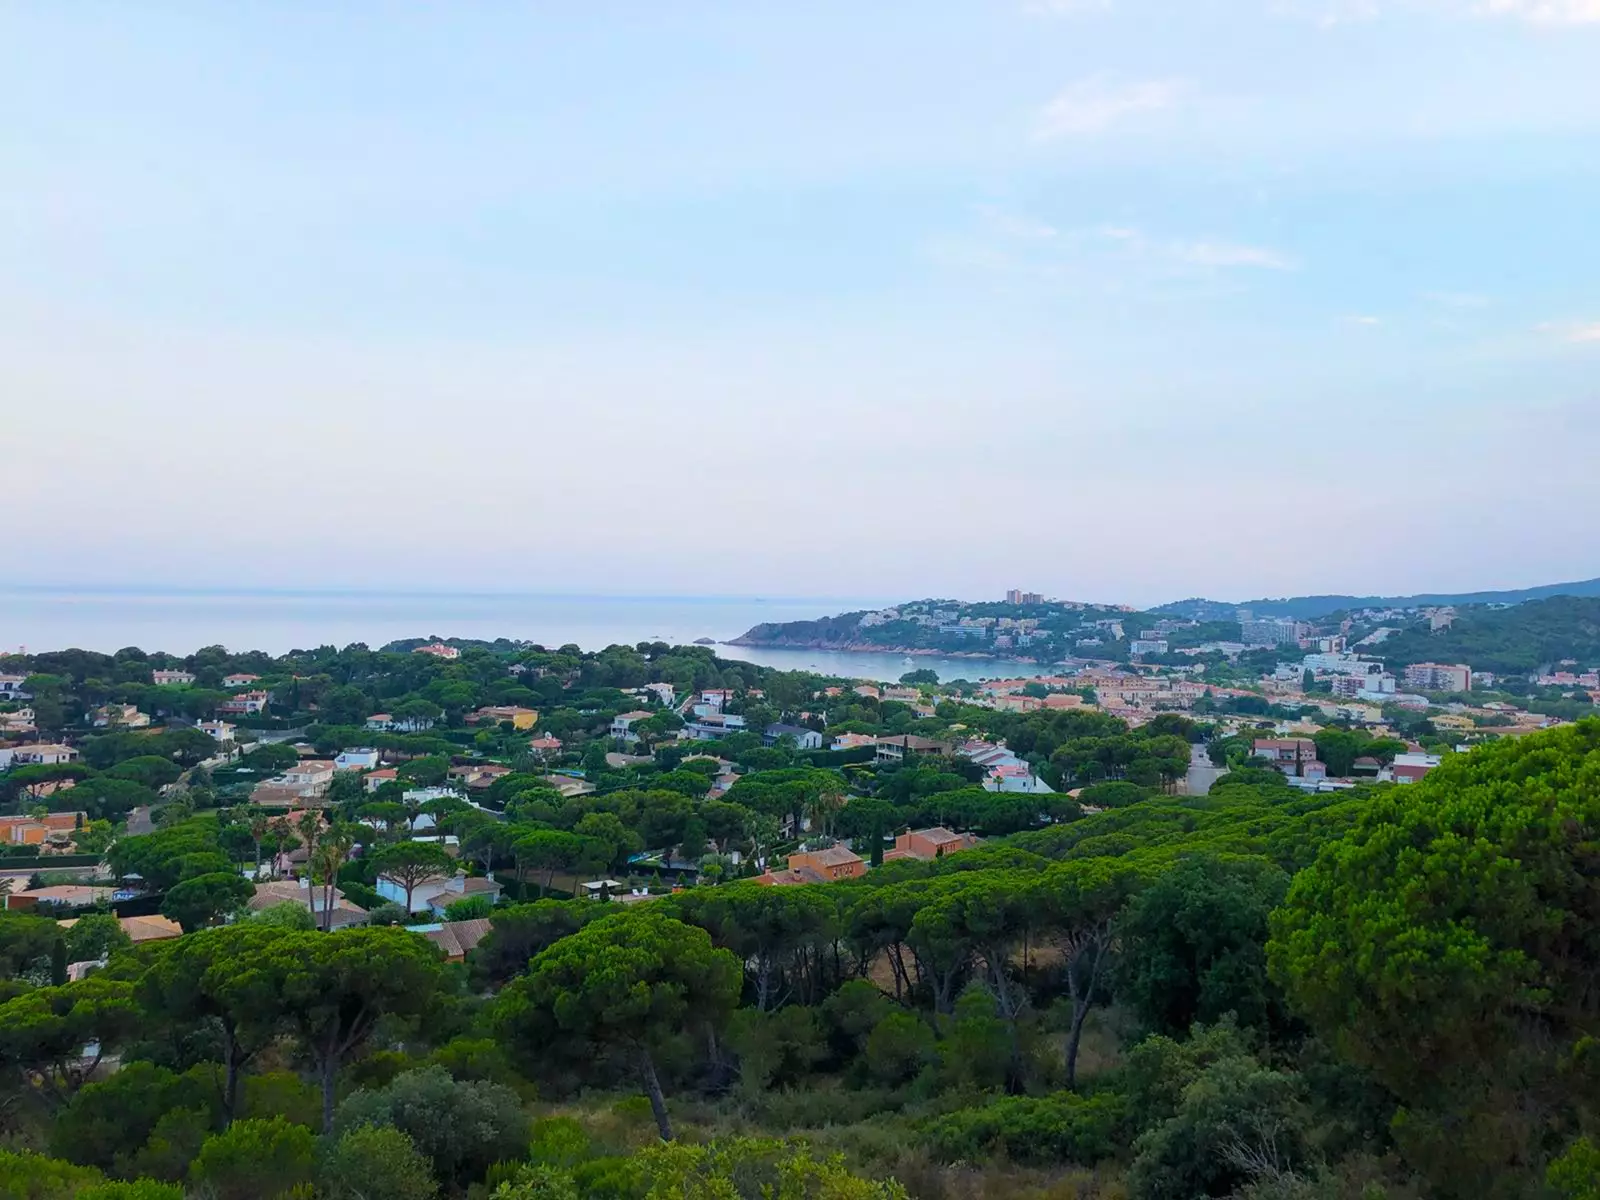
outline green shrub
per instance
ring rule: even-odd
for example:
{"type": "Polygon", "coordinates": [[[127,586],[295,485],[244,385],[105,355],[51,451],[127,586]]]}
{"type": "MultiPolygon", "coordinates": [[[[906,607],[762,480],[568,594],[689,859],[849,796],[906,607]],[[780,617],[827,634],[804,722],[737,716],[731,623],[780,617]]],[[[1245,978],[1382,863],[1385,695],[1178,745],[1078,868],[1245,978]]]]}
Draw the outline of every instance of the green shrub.
{"type": "Polygon", "coordinates": [[[279,1118],[268,1120],[242,1120],[206,1140],[192,1166],[191,1178],[219,1200],[273,1200],[287,1189],[311,1179],[317,1139],[309,1130],[279,1118]]]}
{"type": "Polygon", "coordinates": [[[381,1090],[356,1092],[340,1105],[333,1130],[338,1137],[362,1126],[392,1126],[408,1136],[422,1154],[431,1161],[435,1177],[442,1182],[460,1184],[481,1179],[495,1162],[521,1157],[526,1152],[529,1126],[520,1097],[508,1088],[489,1082],[455,1080],[443,1066],[431,1066],[403,1073],[381,1090]]]}
{"type": "Polygon", "coordinates": [[[936,1038],[931,1029],[913,1014],[895,1010],[874,1027],[866,1042],[865,1059],[867,1070],[875,1079],[892,1086],[912,1079],[936,1056],[936,1038]]]}
{"type": "Polygon", "coordinates": [[[1124,1097],[1107,1092],[1087,1097],[1065,1092],[1046,1097],[1006,1097],[979,1108],[964,1109],[935,1120],[926,1128],[926,1141],[935,1155],[947,1161],[978,1161],[997,1155],[1028,1165],[1072,1163],[1090,1166],[1114,1155],[1125,1134],[1128,1106],[1124,1097]]]}
{"type": "Polygon", "coordinates": [[[330,1200],[365,1200],[369,1197],[381,1197],[385,1200],[429,1200],[437,1194],[438,1186],[431,1173],[428,1160],[419,1152],[410,1138],[394,1128],[362,1126],[345,1133],[327,1153],[319,1173],[322,1193],[330,1200]]]}
{"type": "Polygon", "coordinates": [[[97,1170],[38,1155],[0,1150],[0,1196],[10,1200],[71,1200],[82,1188],[100,1183],[104,1177],[97,1170]]]}

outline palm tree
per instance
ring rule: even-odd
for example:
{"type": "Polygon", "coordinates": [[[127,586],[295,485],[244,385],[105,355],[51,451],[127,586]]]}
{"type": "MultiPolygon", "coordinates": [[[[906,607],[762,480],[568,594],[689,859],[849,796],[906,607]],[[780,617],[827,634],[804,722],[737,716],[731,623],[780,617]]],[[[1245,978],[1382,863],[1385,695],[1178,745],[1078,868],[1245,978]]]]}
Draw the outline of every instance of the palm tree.
{"type": "Polygon", "coordinates": [[[270,823],[265,813],[259,811],[251,816],[249,823],[250,832],[255,845],[255,874],[253,878],[259,878],[259,869],[261,864],[262,846],[271,828],[270,823]]]}
{"type": "Polygon", "coordinates": [[[323,932],[331,931],[332,907],[337,889],[338,873],[344,864],[354,840],[349,831],[342,828],[336,828],[325,833],[317,844],[309,863],[315,880],[320,884],[322,906],[319,923],[323,932]]]}
{"type": "Polygon", "coordinates": [[[279,817],[271,820],[269,828],[275,844],[275,854],[271,873],[273,878],[278,877],[278,860],[282,857],[286,845],[293,837],[293,830],[286,817],[279,817]]]}
{"type": "Polygon", "coordinates": [[[307,851],[308,859],[315,849],[316,843],[321,830],[321,816],[317,811],[307,810],[301,813],[296,823],[296,830],[307,851]]]}

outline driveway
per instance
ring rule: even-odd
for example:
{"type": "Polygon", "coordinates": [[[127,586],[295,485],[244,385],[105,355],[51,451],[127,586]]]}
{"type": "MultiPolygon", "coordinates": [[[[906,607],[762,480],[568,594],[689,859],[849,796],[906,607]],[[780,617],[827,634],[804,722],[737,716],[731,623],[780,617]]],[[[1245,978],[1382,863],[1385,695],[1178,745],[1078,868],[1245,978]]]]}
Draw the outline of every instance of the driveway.
{"type": "Polygon", "coordinates": [[[1204,745],[1192,745],[1191,750],[1191,762],[1186,778],[1186,792],[1191,795],[1206,795],[1219,777],[1227,773],[1227,768],[1212,766],[1204,745]]]}

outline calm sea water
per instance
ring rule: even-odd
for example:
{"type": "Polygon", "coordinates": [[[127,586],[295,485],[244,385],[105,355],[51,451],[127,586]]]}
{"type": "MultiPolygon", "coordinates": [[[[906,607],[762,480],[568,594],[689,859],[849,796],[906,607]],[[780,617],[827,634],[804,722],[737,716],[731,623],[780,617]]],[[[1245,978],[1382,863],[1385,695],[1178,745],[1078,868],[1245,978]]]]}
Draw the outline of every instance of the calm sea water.
{"type": "MultiPolygon", "coordinates": [[[[375,647],[402,637],[514,638],[552,646],[573,643],[585,649],[658,640],[683,645],[704,637],[723,642],[759,623],[807,619],[889,603],[881,598],[815,598],[663,597],[422,593],[0,589],[0,651],[80,648],[110,653],[127,645],[185,655],[207,644],[282,654],[292,649],[360,642],[375,647]]],[[[854,678],[894,680],[914,667],[935,669],[943,679],[1041,673],[1003,660],[918,656],[911,665],[896,655],[717,646],[720,656],[786,669],[805,669],[854,678]]]]}

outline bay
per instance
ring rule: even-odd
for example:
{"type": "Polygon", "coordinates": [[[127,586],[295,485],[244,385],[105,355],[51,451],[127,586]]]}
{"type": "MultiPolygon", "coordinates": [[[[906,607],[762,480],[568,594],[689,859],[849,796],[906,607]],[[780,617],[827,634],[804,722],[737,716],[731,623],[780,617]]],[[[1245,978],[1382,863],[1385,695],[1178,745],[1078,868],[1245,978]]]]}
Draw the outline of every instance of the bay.
{"type": "MultiPolygon", "coordinates": [[[[202,589],[14,587],[0,590],[0,650],[55,650],[73,647],[108,653],[128,646],[183,655],[208,645],[281,654],[292,650],[361,642],[374,648],[396,639],[417,637],[512,638],[553,647],[571,643],[588,650],[652,640],[685,645],[704,637],[725,642],[759,623],[811,619],[828,614],[883,606],[883,598],[815,597],[648,596],[374,591],[296,591],[202,589]]],[[[943,680],[1041,672],[1006,660],[917,656],[910,665],[899,655],[717,645],[719,656],[790,670],[810,670],[862,679],[895,680],[913,668],[934,668],[943,680]]]]}

